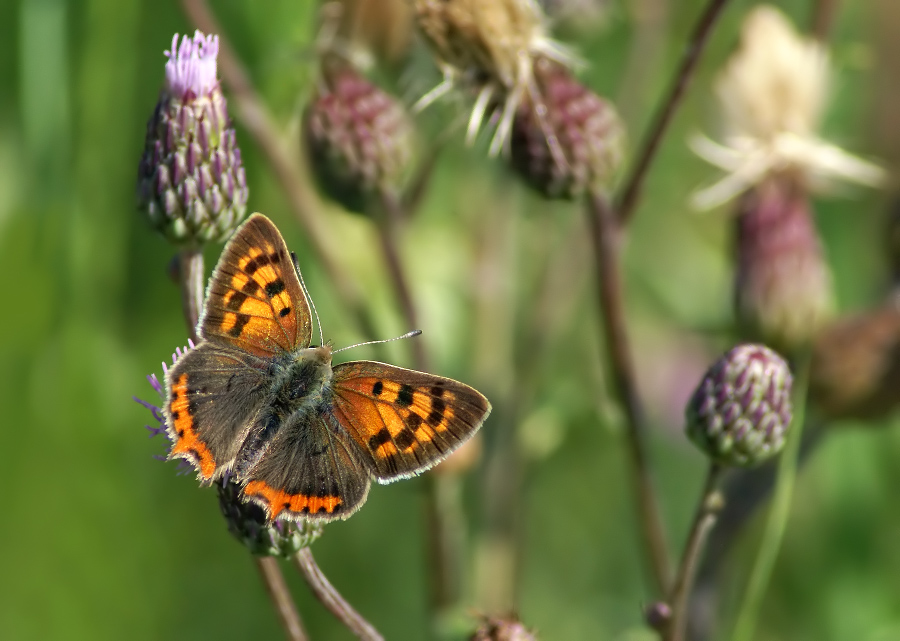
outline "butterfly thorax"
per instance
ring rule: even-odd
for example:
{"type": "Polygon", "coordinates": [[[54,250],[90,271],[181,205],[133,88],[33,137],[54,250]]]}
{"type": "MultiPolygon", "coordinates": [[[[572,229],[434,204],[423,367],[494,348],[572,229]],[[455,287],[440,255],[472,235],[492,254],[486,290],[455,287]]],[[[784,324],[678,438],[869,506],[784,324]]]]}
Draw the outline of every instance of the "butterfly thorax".
{"type": "Polygon", "coordinates": [[[326,413],[330,409],[333,393],[331,387],[333,374],[331,366],[332,348],[328,345],[298,349],[277,355],[270,361],[267,374],[271,379],[268,396],[271,400],[258,416],[243,442],[235,462],[235,472],[240,476],[245,476],[260,458],[282,429],[291,423],[306,423],[305,416],[326,413]]]}

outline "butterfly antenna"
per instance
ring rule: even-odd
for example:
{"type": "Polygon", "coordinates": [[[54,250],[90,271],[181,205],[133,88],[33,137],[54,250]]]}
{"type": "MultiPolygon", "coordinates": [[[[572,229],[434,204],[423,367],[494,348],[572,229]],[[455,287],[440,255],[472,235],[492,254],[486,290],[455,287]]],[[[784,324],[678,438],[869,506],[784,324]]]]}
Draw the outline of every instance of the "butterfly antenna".
{"type": "Polygon", "coordinates": [[[311,307],[317,323],[319,335],[320,335],[319,345],[324,345],[324,340],[321,322],[314,303],[309,293],[304,280],[300,271],[296,253],[290,252],[291,257],[295,268],[295,271],[301,284],[301,286],[311,307]]]}
{"type": "Polygon", "coordinates": [[[388,339],[370,341],[359,343],[341,348],[333,351],[332,353],[335,353],[349,349],[362,346],[385,343],[413,337],[422,334],[422,330],[417,329],[400,336],[388,339]]]}

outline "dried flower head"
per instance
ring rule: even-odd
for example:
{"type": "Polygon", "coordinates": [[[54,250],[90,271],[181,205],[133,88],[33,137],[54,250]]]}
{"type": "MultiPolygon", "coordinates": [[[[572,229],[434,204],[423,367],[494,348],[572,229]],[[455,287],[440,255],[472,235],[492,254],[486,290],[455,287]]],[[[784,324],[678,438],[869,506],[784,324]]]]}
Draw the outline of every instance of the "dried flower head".
{"type": "Polygon", "coordinates": [[[148,121],[144,152],[139,165],[137,187],[138,207],[149,219],[153,226],[175,244],[197,246],[208,241],[222,241],[230,235],[245,215],[248,193],[244,169],[217,76],[218,37],[204,35],[198,31],[192,38],[184,36],[178,45],[178,34],[174,35],[171,51],[166,51],[165,80],[155,111],[148,121]]]}
{"type": "Polygon", "coordinates": [[[798,35],[781,11],[763,4],[750,12],[743,25],[740,48],[727,63],[716,84],[716,93],[721,106],[724,128],[722,145],[701,135],[690,140],[693,150],[704,159],[729,173],[722,180],[694,195],[694,204],[702,209],[722,204],[763,180],[768,175],[785,171],[798,174],[809,189],[826,189],[834,180],[845,180],[875,187],[883,182],[886,173],[878,166],[856,157],[818,137],[817,133],[829,93],[830,71],[827,49],[816,40],[798,35]]]}
{"type": "Polygon", "coordinates": [[[754,466],[777,454],[783,446],[792,417],[791,394],[792,378],[788,364],[780,355],[765,346],[756,344],[741,344],[724,355],[711,367],[698,386],[686,408],[686,431],[689,438],[715,462],[726,465],[754,466]]]}
{"type": "Polygon", "coordinates": [[[477,96],[469,122],[467,138],[471,143],[477,134],[486,114],[499,110],[499,120],[490,148],[490,155],[497,155],[507,142],[515,113],[524,97],[534,93],[533,66],[535,58],[544,57],[571,66],[575,59],[564,47],[548,37],[544,16],[538,4],[532,0],[497,0],[490,2],[479,0],[415,0],[416,16],[419,28],[432,50],[445,77],[444,82],[421,99],[417,105],[420,110],[456,86],[473,91],[477,96]]]}

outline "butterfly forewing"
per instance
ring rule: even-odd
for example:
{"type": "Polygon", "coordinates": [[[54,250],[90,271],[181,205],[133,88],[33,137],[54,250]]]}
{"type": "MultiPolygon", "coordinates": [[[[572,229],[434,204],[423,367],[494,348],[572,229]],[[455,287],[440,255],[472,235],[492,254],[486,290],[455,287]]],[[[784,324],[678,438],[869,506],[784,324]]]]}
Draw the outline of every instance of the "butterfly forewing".
{"type": "Polygon", "coordinates": [[[340,428],[326,407],[296,413],[286,419],[262,457],[246,474],[245,497],[263,507],[271,519],[278,517],[291,519],[310,518],[327,521],[349,516],[364,502],[370,485],[370,474],[362,453],[346,432],[340,428]]]}
{"type": "Polygon", "coordinates": [[[360,361],[335,366],[332,384],[334,397],[333,408],[335,417],[364,451],[370,453],[374,476],[384,482],[409,476],[427,469],[442,460],[475,433],[490,412],[490,404],[484,396],[469,386],[453,380],[376,362],[360,361]]]}
{"type": "Polygon", "coordinates": [[[262,215],[254,214],[238,230],[226,246],[214,272],[208,291],[201,326],[202,337],[213,342],[230,345],[259,356],[271,356],[279,352],[309,345],[311,338],[311,319],[309,305],[285,243],[274,224],[262,215]]]}
{"type": "Polygon", "coordinates": [[[221,349],[210,343],[203,343],[182,356],[167,373],[166,423],[169,436],[173,443],[169,457],[187,459],[197,470],[200,478],[205,481],[217,478],[232,465],[244,435],[267,398],[266,369],[260,369],[257,357],[228,349],[221,349]]]}

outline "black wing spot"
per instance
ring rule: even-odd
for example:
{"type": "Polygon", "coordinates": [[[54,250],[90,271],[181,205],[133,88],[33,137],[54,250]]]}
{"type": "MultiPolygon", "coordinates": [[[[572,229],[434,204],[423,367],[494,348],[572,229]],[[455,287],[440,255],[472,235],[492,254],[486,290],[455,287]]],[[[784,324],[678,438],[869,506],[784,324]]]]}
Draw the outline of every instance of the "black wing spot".
{"type": "Polygon", "coordinates": [[[228,332],[229,335],[235,338],[239,337],[243,331],[244,327],[250,322],[250,316],[243,314],[237,314],[235,324],[228,332]]]}
{"type": "Polygon", "coordinates": [[[387,428],[383,428],[370,438],[368,442],[369,449],[374,451],[386,443],[393,441],[391,435],[387,428]]]}
{"type": "Polygon", "coordinates": [[[401,386],[397,396],[396,404],[404,407],[408,407],[412,405],[414,388],[407,384],[401,386]]]}
{"type": "Polygon", "coordinates": [[[244,301],[248,298],[247,294],[241,291],[232,290],[226,301],[226,309],[233,311],[238,311],[241,307],[244,301]]]}
{"type": "Polygon", "coordinates": [[[259,291],[260,287],[258,283],[253,279],[249,279],[244,285],[241,289],[242,292],[248,295],[252,296],[256,295],[259,291]]]}
{"type": "Polygon", "coordinates": [[[404,428],[399,432],[395,438],[395,442],[399,450],[405,450],[417,442],[417,439],[415,435],[411,430],[404,428]]]}
{"type": "Polygon", "coordinates": [[[266,294],[269,299],[273,298],[284,291],[286,287],[284,282],[281,278],[266,285],[265,290],[266,294]]]}
{"type": "Polygon", "coordinates": [[[446,408],[445,403],[439,398],[433,397],[431,403],[432,409],[426,420],[430,426],[435,427],[441,424],[446,408]]]}
{"type": "Polygon", "coordinates": [[[173,421],[178,421],[180,417],[180,413],[177,411],[173,411],[172,414],[173,421]]]}
{"type": "Polygon", "coordinates": [[[439,398],[443,396],[446,390],[442,387],[435,386],[430,389],[430,393],[434,396],[439,398]]]}
{"type": "Polygon", "coordinates": [[[280,317],[285,317],[291,313],[291,307],[284,307],[279,313],[280,317]]]}
{"type": "Polygon", "coordinates": [[[383,385],[382,381],[376,381],[372,388],[372,394],[379,397],[383,391],[383,385]]]}
{"type": "Polygon", "coordinates": [[[244,270],[248,275],[252,275],[259,269],[269,264],[270,263],[270,259],[268,255],[263,254],[251,260],[245,265],[244,270]]]}
{"type": "Polygon", "coordinates": [[[414,412],[410,412],[410,413],[404,420],[406,427],[411,431],[415,432],[420,428],[424,421],[423,418],[414,412]]]}

